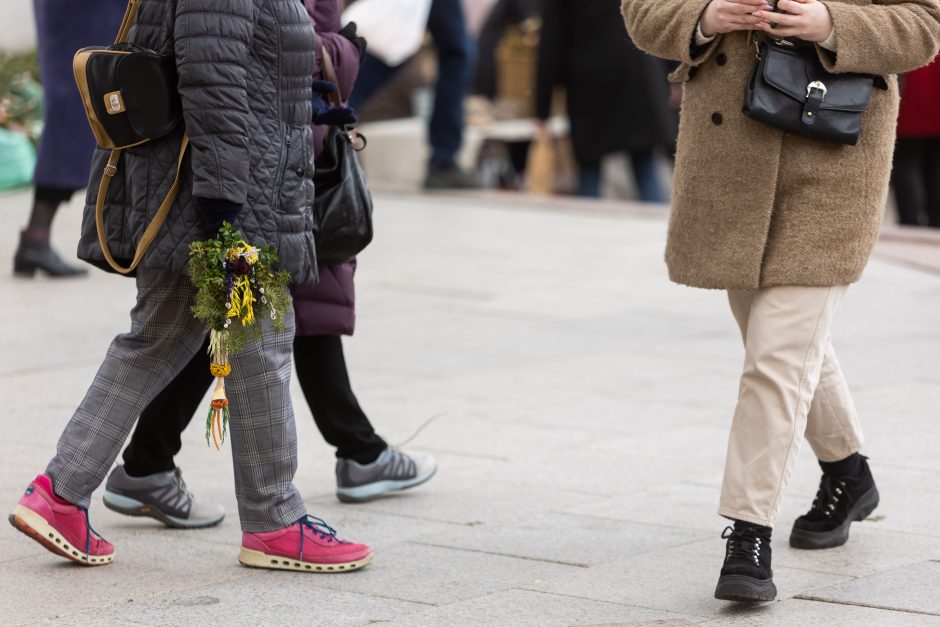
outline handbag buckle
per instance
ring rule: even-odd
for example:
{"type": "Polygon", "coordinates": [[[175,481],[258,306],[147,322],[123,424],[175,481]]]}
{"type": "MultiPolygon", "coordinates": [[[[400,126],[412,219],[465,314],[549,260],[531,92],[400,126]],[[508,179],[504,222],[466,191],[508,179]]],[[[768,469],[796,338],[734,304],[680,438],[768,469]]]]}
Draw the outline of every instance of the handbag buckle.
{"type": "Polygon", "coordinates": [[[824,101],[828,92],[826,85],[820,81],[816,80],[808,84],[806,92],[806,99],[809,99],[814,89],[818,90],[822,92],[822,96],[820,102],[824,101]]]}

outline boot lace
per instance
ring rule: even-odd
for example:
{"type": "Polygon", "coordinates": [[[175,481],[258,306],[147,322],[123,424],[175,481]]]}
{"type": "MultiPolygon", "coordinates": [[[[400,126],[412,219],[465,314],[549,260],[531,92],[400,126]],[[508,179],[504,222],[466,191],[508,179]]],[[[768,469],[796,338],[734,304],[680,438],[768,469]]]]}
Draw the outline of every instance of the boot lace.
{"type": "Polygon", "coordinates": [[[830,518],[835,511],[841,499],[845,498],[846,483],[829,475],[823,474],[821,481],[820,486],[811,508],[807,516],[816,519],[823,519],[830,518]]]}
{"type": "Polygon", "coordinates": [[[745,527],[737,529],[730,526],[725,528],[721,537],[727,540],[727,552],[725,562],[729,561],[733,559],[743,559],[751,561],[757,566],[760,566],[759,556],[762,545],[765,541],[761,534],[756,530],[749,527],[745,527]]]}

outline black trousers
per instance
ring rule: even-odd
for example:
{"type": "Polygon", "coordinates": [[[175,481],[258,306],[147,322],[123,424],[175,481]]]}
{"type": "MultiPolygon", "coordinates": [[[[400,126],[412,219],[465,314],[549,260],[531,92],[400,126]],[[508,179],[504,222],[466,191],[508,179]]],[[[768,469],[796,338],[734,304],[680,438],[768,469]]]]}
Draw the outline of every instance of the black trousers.
{"type": "MultiPolygon", "coordinates": [[[[337,336],[305,336],[294,339],[295,365],[299,382],[320,431],[326,441],[337,449],[337,457],[348,458],[364,464],[374,461],[388,445],[377,435],[351,389],[341,338],[337,336]]],[[[195,414],[201,416],[208,411],[202,401],[213,380],[209,373],[208,341],[164,391],[159,394],[142,413],[123,456],[126,471],[134,477],[169,471],[175,468],[174,458],[181,448],[181,434],[195,414]]]]}
{"type": "Polygon", "coordinates": [[[899,214],[899,223],[906,225],[925,225],[940,229],[940,137],[933,138],[902,138],[897,141],[892,178],[899,214]]]}

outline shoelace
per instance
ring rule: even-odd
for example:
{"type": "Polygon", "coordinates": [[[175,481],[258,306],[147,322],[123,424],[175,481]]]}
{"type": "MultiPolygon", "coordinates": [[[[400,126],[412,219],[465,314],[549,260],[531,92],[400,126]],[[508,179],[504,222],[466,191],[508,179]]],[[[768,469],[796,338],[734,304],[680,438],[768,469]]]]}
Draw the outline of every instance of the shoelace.
{"type": "Polygon", "coordinates": [[[417,469],[415,461],[411,458],[395,448],[390,448],[391,462],[387,468],[387,474],[394,478],[407,478],[414,477],[417,473],[417,469]]]}
{"type": "Polygon", "coordinates": [[[819,489],[811,507],[810,513],[816,517],[831,517],[844,493],[846,485],[844,481],[834,478],[833,476],[824,474],[822,477],[819,489]]]}
{"type": "Polygon", "coordinates": [[[178,466],[174,471],[174,478],[175,482],[180,490],[184,493],[189,500],[192,500],[192,494],[190,493],[182,475],[181,469],[178,466]]]}
{"type": "Polygon", "coordinates": [[[300,533],[300,543],[299,560],[302,561],[305,538],[304,528],[306,528],[312,531],[318,537],[329,542],[346,543],[337,537],[336,530],[323,520],[317,517],[308,514],[297,521],[300,533]]]}
{"type": "Polygon", "coordinates": [[[90,556],[90,550],[91,546],[92,534],[97,538],[103,540],[103,538],[92,526],[90,522],[89,509],[79,506],[79,509],[84,513],[86,521],[86,541],[85,552],[86,556],[90,556]]]}
{"type": "Polygon", "coordinates": [[[722,539],[728,540],[726,562],[735,558],[741,558],[753,561],[755,565],[760,566],[759,557],[761,546],[765,540],[757,531],[752,528],[745,527],[741,529],[736,529],[730,526],[725,528],[722,534],[722,539]]]}

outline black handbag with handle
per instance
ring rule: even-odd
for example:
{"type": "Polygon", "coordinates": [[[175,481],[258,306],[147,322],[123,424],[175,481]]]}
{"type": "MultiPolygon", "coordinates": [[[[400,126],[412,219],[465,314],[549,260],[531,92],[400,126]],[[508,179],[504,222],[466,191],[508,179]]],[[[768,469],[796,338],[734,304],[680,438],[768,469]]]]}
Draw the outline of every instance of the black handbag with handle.
{"type": "Polygon", "coordinates": [[[882,77],[850,73],[834,74],[827,71],[819,60],[815,46],[806,42],[796,42],[784,39],[764,40],[755,37],[759,59],[747,85],[744,113],[748,117],[791,133],[819,141],[856,146],[860,135],[863,113],[868,108],[874,84],[886,90],[887,84],[882,77]]]}
{"type": "MultiPolygon", "coordinates": [[[[372,200],[357,153],[365,147],[365,138],[350,127],[334,127],[329,129],[324,148],[315,161],[314,230],[317,260],[320,265],[333,265],[351,260],[373,240],[372,200]]],[[[338,86],[334,67],[327,51],[324,47],[322,53],[324,78],[338,86]]],[[[328,96],[334,106],[341,106],[338,90],[328,96]]]]}

